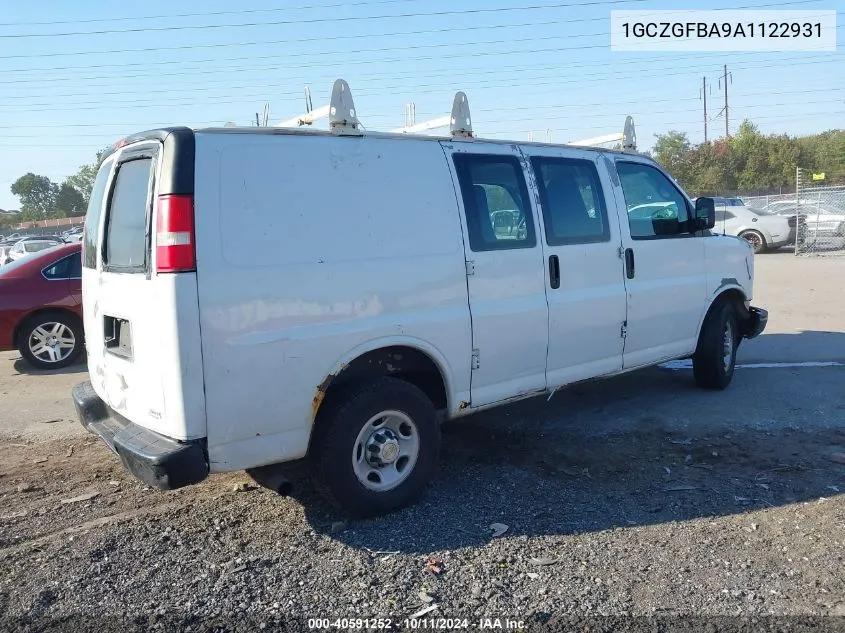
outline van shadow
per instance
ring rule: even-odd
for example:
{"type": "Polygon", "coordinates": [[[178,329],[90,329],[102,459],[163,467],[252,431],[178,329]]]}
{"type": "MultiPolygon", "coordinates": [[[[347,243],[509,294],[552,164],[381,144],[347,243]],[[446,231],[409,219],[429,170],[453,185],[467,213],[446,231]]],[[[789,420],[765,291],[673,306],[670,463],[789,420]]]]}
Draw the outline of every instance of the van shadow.
{"type": "Polygon", "coordinates": [[[87,372],[87,363],[85,353],[80,355],[79,359],[69,366],[57,369],[40,370],[32,366],[23,357],[16,359],[13,363],[14,370],[21,374],[37,376],[60,375],[69,375],[82,374],[87,372]]]}
{"type": "MultiPolygon", "coordinates": [[[[654,368],[561,390],[548,402],[545,396],[445,423],[439,473],[418,504],[385,517],[336,525],[344,518],[326,506],[307,481],[295,481],[293,496],[302,502],[310,526],[353,548],[418,554],[483,544],[491,539],[491,523],[508,525],[505,537],[562,535],[737,514],[845,493],[845,467],[828,458],[832,452],[845,450],[845,366],[785,368],[738,368],[732,385],[724,392],[706,392],[695,387],[691,370],[654,368]]],[[[777,340],[821,337],[845,354],[845,333],[808,332],[794,335],[767,334],[769,349],[792,348],[796,343],[777,340]]],[[[788,361],[769,357],[768,362],[788,361]]]]}

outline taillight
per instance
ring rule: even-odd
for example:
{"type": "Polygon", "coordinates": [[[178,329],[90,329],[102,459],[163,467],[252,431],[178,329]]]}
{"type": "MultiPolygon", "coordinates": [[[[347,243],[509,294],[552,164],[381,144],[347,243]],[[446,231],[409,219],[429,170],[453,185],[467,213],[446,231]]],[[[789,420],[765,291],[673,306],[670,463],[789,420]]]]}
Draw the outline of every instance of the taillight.
{"type": "Polygon", "coordinates": [[[163,195],[158,197],[156,240],[156,270],[160,273],[167,273],[188,272],[196,270],[196,262],[193,195],[163,195]]]}

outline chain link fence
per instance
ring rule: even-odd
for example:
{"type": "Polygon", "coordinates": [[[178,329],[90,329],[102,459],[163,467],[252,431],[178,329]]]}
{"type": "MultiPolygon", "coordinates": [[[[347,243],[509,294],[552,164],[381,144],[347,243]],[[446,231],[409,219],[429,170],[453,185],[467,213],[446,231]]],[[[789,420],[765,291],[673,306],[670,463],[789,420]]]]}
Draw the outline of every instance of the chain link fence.
{"type": "Polygon", "coordinates": [[[801,255],[845,255],[845,187],[834,187],[821,185],[812,180],[812,173],[808,170],[798,168],[796,174],[796,194],[793,209],[798,221],[798,226],[795,253],[801,255]]]}

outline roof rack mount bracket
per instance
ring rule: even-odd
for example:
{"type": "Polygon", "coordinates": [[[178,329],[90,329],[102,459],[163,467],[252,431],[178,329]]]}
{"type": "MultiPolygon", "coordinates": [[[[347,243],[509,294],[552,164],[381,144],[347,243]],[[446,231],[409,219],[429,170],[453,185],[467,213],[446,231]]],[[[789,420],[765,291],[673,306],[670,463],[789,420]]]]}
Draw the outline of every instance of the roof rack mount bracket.
{"type": "Polygon", "coordinates": [[[628,115],[626,118],[624,127],[622,149],[625,151],[636,152],[637,150],[636,134],[634,121],[632,116],[628,115]]]}
{"type": "Polygon", "coordinates": [[[360,123],[356,115],[354,103],[348,83],[342,79],[337,79],[333,86],[331,99],[329,109],[329,122],[332,133],[338,135],[344,135],[361,136],[363,134],[360,128],[360,123]]]}
{"type": "Polygon", "coordinates": [[[460,91],[454,96],[452,111],[450,121],[450,131],[453,138],[473,138],[473,133],[470,110],[467,97],[464,92],[460,91]]]}

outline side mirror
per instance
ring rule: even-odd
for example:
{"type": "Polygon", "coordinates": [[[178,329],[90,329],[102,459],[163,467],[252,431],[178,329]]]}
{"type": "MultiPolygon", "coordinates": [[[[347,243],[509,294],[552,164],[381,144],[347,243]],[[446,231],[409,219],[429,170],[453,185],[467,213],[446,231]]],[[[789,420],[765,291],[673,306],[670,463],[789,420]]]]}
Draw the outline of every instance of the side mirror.
{"type": "Polygon", "coordinates": [[[713,198],[698,197],[695,202],[695,206],[693,224],[693,232],[704,230],[708,230],[714,228],[716,223],[715,214],[715,203],[713,198]]]}

